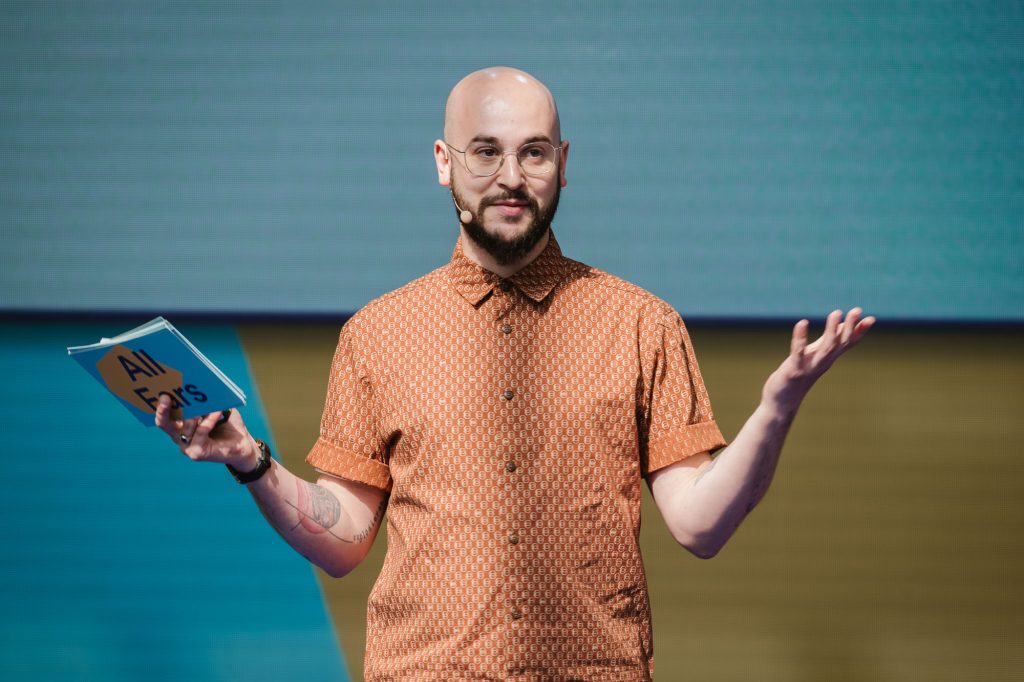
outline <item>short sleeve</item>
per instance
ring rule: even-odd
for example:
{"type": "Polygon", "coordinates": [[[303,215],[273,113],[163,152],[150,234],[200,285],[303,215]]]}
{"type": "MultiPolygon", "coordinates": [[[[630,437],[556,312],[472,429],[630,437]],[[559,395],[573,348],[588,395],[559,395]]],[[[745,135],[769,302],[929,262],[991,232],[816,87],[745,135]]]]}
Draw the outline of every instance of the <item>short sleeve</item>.
{"type": "Polygon", "coordinates": [[[645,309],[639,324],[639,348],[641,356],[642,389],[638,413],[640,451],[643,476],[697,453],[718,449],[727,444],[714,419],[710,402],[684,322],[670,306],[661,301],[645,309]]]}
{"type": "Polygon", "coordinates": [[[318,471],[387,491],[391,488],[392,482],[388,465],[388,444],[378,428],[371,377],[356,347],[356,332],[353,317],[342,328],[332,363],[319,437],[305,460],[318,471]]]}

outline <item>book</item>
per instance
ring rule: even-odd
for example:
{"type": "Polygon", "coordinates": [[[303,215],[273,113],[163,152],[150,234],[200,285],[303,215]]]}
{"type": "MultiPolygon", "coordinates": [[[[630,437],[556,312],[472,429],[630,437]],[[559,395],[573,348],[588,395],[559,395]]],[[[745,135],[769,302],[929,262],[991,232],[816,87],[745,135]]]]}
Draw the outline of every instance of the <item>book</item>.
{"type": "Polygon", "coordinates": [[[113,395],[146,426],[155,426],[154,416],[160,395],[167,394],[171,399],[171,414],[174,419],[190,418],[246,404],[245,393],[168,321],[161,316],[112,338],[104,338],[95,344],[67,347],[68,354],[113,395]]]}

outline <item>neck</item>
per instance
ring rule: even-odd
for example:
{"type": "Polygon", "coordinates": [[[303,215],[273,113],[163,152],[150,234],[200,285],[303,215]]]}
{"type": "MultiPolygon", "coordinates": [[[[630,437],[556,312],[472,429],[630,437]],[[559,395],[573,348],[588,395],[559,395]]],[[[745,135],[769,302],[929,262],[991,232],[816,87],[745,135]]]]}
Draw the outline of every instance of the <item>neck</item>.
{"type": "Polygon", "coordinates": [[[548,242],[550,235],[549,229],[533,248],[521,259],[513,263],[503,265],[496,262],[490,254],[476,244],[466,233],[464,228],[460,228],[462,236],[461,242],[463,254],[470,260],[485,269],[503,278],[508,278],[528,265],[542,253],[548,242]]]}

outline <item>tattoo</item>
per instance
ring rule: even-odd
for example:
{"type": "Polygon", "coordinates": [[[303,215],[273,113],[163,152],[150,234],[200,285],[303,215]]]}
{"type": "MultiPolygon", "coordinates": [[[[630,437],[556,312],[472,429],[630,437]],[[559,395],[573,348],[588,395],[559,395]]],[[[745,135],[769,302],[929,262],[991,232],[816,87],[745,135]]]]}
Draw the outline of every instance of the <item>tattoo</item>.
{"type": "Polygon", "coordinates": [[[348,543],[352,542],[344,538],[327,528],[317,525],[313,518],[297,506],[289,501],[285,502],[299,513],[299,521],[287,530],[292,531],[301,526],[311,533],[316,534],[325,532],[339,540],[348,543]]]}
{"type": "Polygon", "coordinates": [[[317,485],[313,484],[309,484],[309,489],[312,494],[313,510],[312,517],[318,524],[324,528],[329,528],[334,526],[340,518],[341,510],[340,504],[336,497],[328,491],[317,485]]]}
{"type": "Polygon", "coordinates": [[[298,522],[288,530],[294,530],[300,527],[313,534],[327,533],[344,543],[361,543],[369,537],[384,515],[387,505],[387,498],[382,499],[369,525],[350,539],[344,538],[331,530],[341,518],[341,505],[335,496],[329,491],[316,484],[301,480],[297,482],[298,494],[298,504],[287,503],[295,509],[299,516],[298,522]]]}
{"type": "Polygon", "coordinates": [[[299,521],[293,529],[300,525],[309,532],[316,534],[325,532],[337,524],[341,516],[341,505],[335,496],[327,490],[318,485],[299,479],[297,483],[297,503],[295,507],[299,514],[299,521]]]}
{"type": "Polygon", "coordinates": [[[379,504],[373,518],[368,526],[354,536],[353,541],[357,544],[362,542],[368,537],[369,537],[373,530],[381,520],[386,509],[387,503],[387,498],[385,497],[379,504]]]}

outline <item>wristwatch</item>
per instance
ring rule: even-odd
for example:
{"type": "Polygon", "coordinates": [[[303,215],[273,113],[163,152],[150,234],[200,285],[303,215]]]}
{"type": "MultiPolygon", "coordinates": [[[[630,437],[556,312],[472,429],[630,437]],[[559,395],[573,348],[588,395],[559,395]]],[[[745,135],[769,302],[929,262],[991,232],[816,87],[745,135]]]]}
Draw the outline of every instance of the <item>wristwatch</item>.
{"type": "Polygon", "coordinates": [[[247,484],[255,481],[262,477],[271,466],[272,454],[268,445],[262,439],[254,439],[259,449],[259,456],[256,467],[252,470],[247,472],[240,472],[229,464],[225,464],[228,470],[239,484],[247,484]]]}

